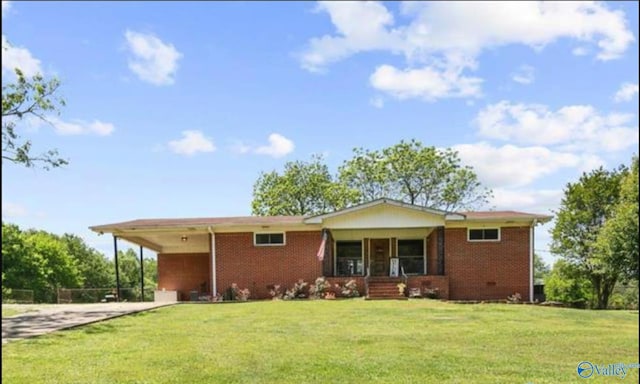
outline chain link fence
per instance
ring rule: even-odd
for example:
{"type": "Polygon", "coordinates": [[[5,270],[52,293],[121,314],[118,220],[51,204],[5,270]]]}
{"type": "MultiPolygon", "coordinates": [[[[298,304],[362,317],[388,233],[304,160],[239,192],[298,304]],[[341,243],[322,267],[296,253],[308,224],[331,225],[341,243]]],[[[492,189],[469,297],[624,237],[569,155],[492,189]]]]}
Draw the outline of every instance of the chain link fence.
{"type": "Polygon", "coordinates": [[[2,295],[2,302],[5,303],[10,304],[14,303],[19,304],[30,304],[34,303],[34,290],[18,289],[10,289],[2,295]]]}

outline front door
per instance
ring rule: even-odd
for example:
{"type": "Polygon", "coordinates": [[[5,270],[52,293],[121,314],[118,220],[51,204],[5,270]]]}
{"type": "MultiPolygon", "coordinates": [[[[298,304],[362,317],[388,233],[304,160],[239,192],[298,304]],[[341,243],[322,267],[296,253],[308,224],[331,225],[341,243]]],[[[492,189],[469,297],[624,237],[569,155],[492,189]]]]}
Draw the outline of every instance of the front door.
{"type": "Polygon", "coordinates": [[[388,238],[384,239],[370,239],[370,249],[369,249],[371,264],[371,275],[376,276],[388,276],[389,272],[389,256],[390,252],[389,248],[390,242],[388,238]]]}

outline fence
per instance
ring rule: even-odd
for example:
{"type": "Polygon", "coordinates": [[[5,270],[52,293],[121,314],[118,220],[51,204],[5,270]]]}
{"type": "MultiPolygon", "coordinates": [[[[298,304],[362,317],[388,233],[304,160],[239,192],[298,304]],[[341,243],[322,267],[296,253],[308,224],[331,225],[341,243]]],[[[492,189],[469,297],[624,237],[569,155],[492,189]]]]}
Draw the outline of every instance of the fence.
{"type": "Polygon", "coordinates": [[[34,303],[34,290],[18,289],[11,289],[2,296],[2,302],[5,303],[30,304],[34,303]]]}
{"type": "MultiPolygon", "coordinates": [[[[59,288],[57,292],[57,301],[59,304],[80,303],[90,303],[109,302],[116,301],[117,291],[115,288],[77,288],[71,289],[63,288],[59,288]]],[[[145,295],[144,300],[141,300],[140,289],[138,288],[120,288],[120,301],[153,301],[153,289],[145,290],[145,295]]]]}

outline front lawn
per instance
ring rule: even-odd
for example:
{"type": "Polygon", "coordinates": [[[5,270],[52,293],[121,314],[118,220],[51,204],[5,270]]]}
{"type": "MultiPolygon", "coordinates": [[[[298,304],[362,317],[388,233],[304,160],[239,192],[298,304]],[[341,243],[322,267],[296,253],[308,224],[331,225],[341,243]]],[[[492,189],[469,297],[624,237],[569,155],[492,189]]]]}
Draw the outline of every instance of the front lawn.
{"type": "MultiPolygon", "coordinates": [[[[334,301],[303,301],[255,302],[232,304],[181,304],[31,339],[13,342],[2,346],[2,380],[11,383],[440,383],[534,383],[583,382],[575,370],[579,362],[588,361],[597,364],[638,363],[638,311],[590,311],[522,305],[492,304],[458,304],[424,300],[392,301],[367,301],[355,299],[334,301]]],[[[638,382],[638,369],[629,369],[624,382],[638,382]]],[[[594,375],[591,379],[600,383],[621,379],[594,375]]]]}

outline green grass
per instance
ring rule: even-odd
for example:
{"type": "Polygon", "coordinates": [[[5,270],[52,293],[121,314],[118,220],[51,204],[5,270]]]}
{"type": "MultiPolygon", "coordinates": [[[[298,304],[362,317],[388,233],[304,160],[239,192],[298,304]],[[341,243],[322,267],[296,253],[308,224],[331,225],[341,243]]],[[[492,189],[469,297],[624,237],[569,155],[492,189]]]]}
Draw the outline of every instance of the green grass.
{"type": "MultiPolygon", "coordinates": [[[[440,383],[546,383],[585,382],[576,375],[576,365],[584,359],[599,364],[638,362],[638,311],[590,311],[522,305],[490,304],[467,305],[424,300],[394,301],[366,301],[358,299],[333,301],[255,302],[232,304],[171,306],[36,338],[13,342],[2,346],[2,381],[10,383],[440,383]]],[[[638,369],[631,369],[623,382],[638,382],[638,369]]],[[[599,382],[619,382],[619,378],[593,377],[599,382]]]]}

